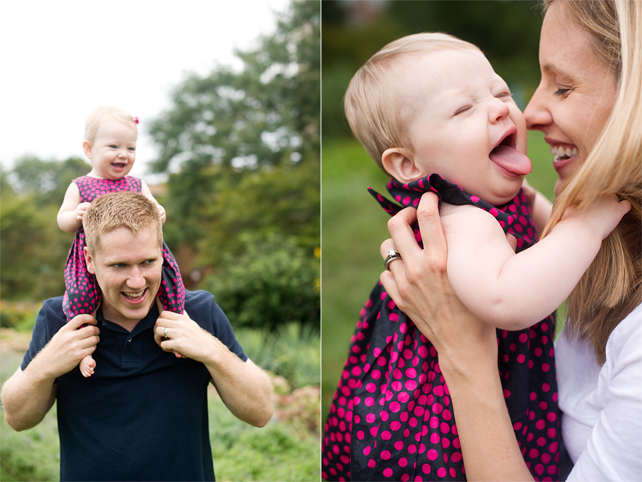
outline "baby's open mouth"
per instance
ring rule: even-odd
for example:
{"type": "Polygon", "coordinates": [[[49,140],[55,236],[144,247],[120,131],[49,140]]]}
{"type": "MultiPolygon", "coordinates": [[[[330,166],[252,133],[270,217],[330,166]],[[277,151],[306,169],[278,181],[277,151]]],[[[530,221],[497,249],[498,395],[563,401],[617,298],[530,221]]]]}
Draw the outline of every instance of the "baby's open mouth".
{"type": "Polygon", "coordinates": [[[578,154],[579,150],[575,147],[572,148],[568,147],[564,147],[560,145],[556,146],[551,145],[551,153],[555,156],[555,161],[561,161],[566,160],[578,154]]]}
{"type": "Polygon", "coordinates": [[[490,160],[510,174],[514,176],[522,176],[531,172],[532,166],[530,159],[516,149],[516,129],[514,131],[502,139],[500,143],[490,152],[489,156],[490,160]]]}
{"type": "Polygon", "coordinates": [[[497,149],[501,146],[507,146],[513,148],[517,147],[516,146],[516,135],[514,132],[503,139],[498,146],[493,149],[493,150],[497,149]]]}

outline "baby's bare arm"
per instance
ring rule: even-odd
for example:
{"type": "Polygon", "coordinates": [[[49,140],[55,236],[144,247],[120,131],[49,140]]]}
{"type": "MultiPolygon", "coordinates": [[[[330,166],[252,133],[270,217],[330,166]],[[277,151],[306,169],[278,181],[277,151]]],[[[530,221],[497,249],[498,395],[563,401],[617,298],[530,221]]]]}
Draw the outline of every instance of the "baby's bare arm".
{"type": "Polygon", "coordinates": [[[547,237],[535,245],[517,255],[513,252],[496,220],[490,214],[476,208],[466,206],[447,209],[443,219],[444,232],[448,243],[448,274],[454,290],[464,305],[484,321],[499,328],[511,330],[523,329],[543,319],[556,309],[570,293],[592,261],[600,248],[601,242],[614,228],[630,206],[625,202],[619,203],[613,198],[605,198],[597,201],[585,210],[570,212],[547,237]]]}
{"type": "Polygon", "coordinates": [[[144,195],[149,199],[154,202],[158,209],[162,224],[164,224],[166,220],[166,213],[163,207],[157,202],[147,184],[143,181],[141,181],[141,190],[143,195],[144,195]]]}
{"type": "Polygon", "coordinates": [[[81,197],[77,186],[75,183],[71,183],[66,191],[65,196],[57,217],[57,221],[60,228],[63,232],[70,233],[76,232],[82,226],[82,217],[89,204],[87,203],[81,203],[81,197]]]}

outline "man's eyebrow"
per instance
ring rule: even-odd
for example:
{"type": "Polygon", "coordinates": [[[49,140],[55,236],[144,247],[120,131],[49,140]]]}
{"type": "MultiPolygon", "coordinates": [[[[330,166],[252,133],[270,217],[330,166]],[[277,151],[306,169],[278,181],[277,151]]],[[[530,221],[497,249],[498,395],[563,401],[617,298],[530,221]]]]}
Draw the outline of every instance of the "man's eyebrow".
{"type": "Polygon", "coordinates": [[[105,263],[109,265],[118,264],[127,264],[127,262],[122,260],[116,259],[105,259],[105,263]]]}

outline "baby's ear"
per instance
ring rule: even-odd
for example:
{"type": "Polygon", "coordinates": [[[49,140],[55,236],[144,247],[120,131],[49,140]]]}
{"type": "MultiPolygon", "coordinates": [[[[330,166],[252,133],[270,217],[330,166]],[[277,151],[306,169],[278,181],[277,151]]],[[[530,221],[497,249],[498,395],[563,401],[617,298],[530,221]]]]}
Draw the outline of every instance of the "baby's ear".
{"type": "Polygon", "coordinates": [[[405,183],[413,181],[422,177],[423,175],[421,170],[415,162],[413,153],[409,150],[405,148],[398,148],[396,147],[387,149],[382,155],[382,164],[387,173],[399,181],[405,183]]]}
{"type": "Polygon", "coordinates": [[[83,145],[83,149],[85,154],[88,159],[91,159],[91,148],[92,150],[91,144],[87,141],[85,140],[82,145],[83,145]]]}

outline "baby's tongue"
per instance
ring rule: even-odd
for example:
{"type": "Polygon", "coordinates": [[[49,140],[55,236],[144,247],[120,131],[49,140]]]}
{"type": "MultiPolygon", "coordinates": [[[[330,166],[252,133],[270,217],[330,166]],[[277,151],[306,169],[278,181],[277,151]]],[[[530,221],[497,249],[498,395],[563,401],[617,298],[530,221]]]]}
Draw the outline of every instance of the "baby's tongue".
{"type": "Polygon", "coordinates": [[[500,145],[492,151],[489,156],[492,162],[498,165],[507,171],[517,176],[525,175],[531,172],[532,168],[532,164],[529,158],[520,152],[515,148],[505,145],[500,145]]]}

